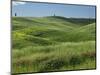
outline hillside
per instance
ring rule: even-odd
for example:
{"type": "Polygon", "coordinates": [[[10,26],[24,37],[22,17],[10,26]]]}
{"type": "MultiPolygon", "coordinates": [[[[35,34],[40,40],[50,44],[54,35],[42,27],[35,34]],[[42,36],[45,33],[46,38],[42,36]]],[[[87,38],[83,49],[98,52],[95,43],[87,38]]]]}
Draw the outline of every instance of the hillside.
{"type": "Polygon", "coordinates": [[[12,32],[13,50],[12,49],[13,55],[12,54],[13,58],[12,57],[13,64],[13,73],[33,72],[55,71],[60,70],[69,70],[84,69],[94,69],[95,67],[95,39],[96,33],[95,19],[76,18],[67,18],[59,16],[49,16],[47,17],[13,17],[12,20],[12,25],[13,29],[12,32]]]}

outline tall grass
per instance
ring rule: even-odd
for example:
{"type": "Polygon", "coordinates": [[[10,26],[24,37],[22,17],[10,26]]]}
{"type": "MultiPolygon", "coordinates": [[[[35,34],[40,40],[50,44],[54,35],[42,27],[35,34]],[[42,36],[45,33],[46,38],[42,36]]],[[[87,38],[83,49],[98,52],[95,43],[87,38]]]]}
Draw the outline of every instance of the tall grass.
{"type": "MultiPolygon", "coordinates": [[[[77,65],[79,65],[83,63],[85,66],[84,62],[91,61],[93,60],[94,62],[95,56],[95,41],[87,41],[87,42],[69,43],[71,42],[67,43],[64,43],[57,45],[44,46],[32,47],[32,46],[24,48],[20,50],[13,50],[13,65],[14,71],[13,71],[14,73],[25,72],[38,72],[49,71],[58,70],[62,68],[62,67],[66,67],[66,71],[67,69],[67,65],[69,68],[69,66],[73,67],[77,67],[77,65]],[[25,71],[24,72],[24,68],[27,68],[25,71]],[[31,70],[29,69],[28,68],[32,68],[31,70]],[[33,67],[31,66],[35,66],[35,68],[33,67]]],[[[86,68],[83,69],[88,69],[87,65],[86,68]]],[[[80,67],[78,68],[76,69],[78,69],[82,68],[80,67]]],[[[95,69],[95,64],[94,67],[95,69]]]]}

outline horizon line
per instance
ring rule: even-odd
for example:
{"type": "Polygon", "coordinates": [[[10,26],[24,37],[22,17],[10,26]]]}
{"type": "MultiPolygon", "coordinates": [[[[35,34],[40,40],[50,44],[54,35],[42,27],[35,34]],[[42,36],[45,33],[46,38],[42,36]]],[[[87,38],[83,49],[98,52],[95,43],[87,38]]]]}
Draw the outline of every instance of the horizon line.
{"type": "Polygon", "coordinates": [[[92,19],[96,19],[96,17],[72,17],[60,16],[10,16],[13,17],[31,17],[36,18],[49,17],[57,17],[70,18],[76,18],[79,19],[77,18],[84,19],[90,19],[88,18],[92,19]]]}

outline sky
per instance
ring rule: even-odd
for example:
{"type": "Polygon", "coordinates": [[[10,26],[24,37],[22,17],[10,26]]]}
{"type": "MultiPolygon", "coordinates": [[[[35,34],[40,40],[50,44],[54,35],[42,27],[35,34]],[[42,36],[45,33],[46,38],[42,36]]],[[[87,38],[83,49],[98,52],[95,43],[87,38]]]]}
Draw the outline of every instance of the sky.
{"type": "Polygon", "coordinates": [[[78,18],[95,18],[95,12],[96,14],[95,10],[95,6],[83,5],[77,5],[63,4],[55,4],[51,3],[53,4],[49,3],[41,3],[27,2],[17,2],[13,1],[12,4],[12,15],[13,17],[16,12],[17,14],[17,16],[24,17],[40,17],[49,16],[53,16],[55,14],[57,16],[69,17],[78,18]]]}

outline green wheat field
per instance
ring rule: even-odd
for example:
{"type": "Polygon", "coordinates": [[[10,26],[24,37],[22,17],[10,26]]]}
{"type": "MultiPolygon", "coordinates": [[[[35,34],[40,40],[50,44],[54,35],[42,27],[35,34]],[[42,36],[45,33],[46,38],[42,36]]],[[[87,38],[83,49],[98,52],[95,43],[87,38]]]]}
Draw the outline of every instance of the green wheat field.
{"type": "Polygon", "coordinates": [[[49,16],[45,17],[12,17],[12,73],[16,73],[43,72],[59,71],[78,70],[91,69],[95,69],[96,67],[96,50],[95,44],[96,40],[96,28],[95,19],[81,18],[67,18],[60,16],[49,16]]]}

